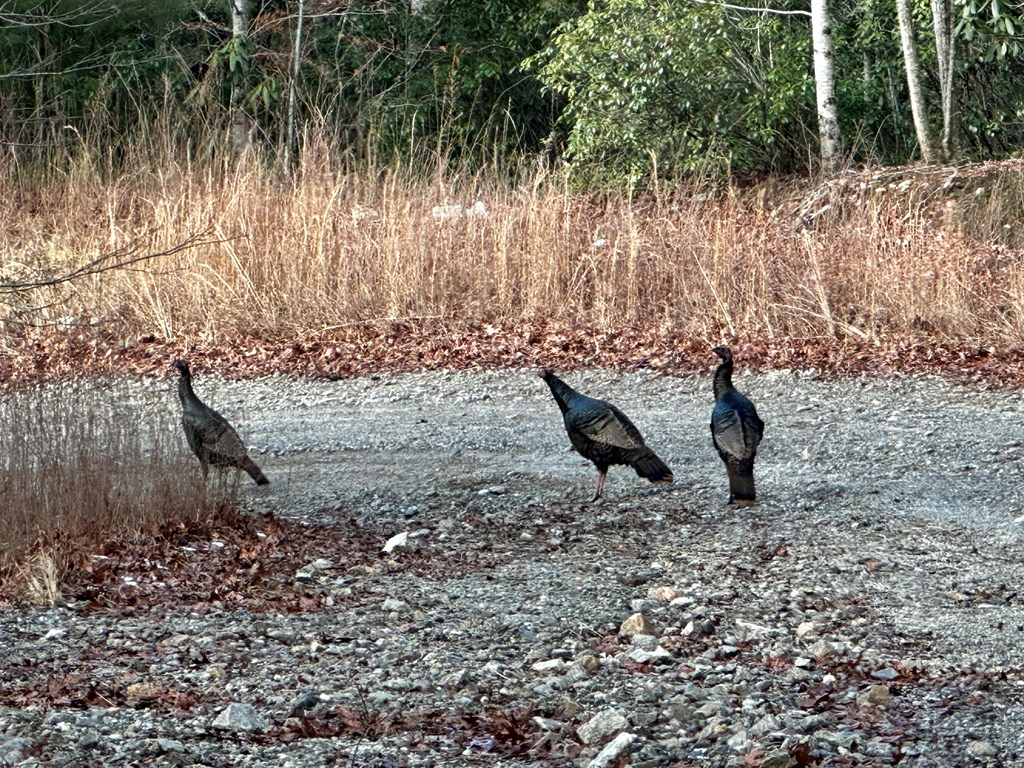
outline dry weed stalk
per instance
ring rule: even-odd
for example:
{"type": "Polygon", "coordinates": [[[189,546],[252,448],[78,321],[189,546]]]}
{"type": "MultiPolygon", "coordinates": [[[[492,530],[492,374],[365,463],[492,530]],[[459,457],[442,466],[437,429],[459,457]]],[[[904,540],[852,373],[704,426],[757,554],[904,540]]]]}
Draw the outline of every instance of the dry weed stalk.
{"type": "Polygon", "coordinates": [[[480,176],[453,179],[418,176],[405,168],[345,169],[320,149],[306,152],[295,179],[281,180],[255,162],[232,171],[174,160],[166,154],[110,181],[84,161],[66,181],[35,189],[29,206],[20,182],[0,175],[0,198],[6,199],[2,262],[21,265],[20,272],[62,261],[74,264],[151,232],[148,250],[162,251],[209,227],[219,239],[136,269],[80,280],[72,291],[41,287],[4,312],[9,319],[24,319],[71,325],[119,325],[123,333],[157,332],[166,337],[241,331],[265,335],[308,337],[353,323],[419,318],[505,322],[541,318],[606,327],[639,322],[670,324],[707,338],[756,330],[774,335],[827,336],[848,332],[867,339],[885,333],[925,333],[956,338],[1013,337],[1020,335],[1022,267],[1013,237],[1023,216],[1020,168],[981,178],[976,186],[907,186],[907,180],[851,183],[810,189],[786,188],[701,195],[680,192],[639,199],[577,195],[552,179],[511,188],[480,176]],[[464,215],[480,199],[486,215],[464,215]]]}
{"type": "Polygon", "coordinates": [[[61,597],[60,582],[59,554],[52,550],[40,549],[31,555],[29,559],[15,571],[14,580],[16,588],[30,604],[43,607],[52,607],[61,597]]]}

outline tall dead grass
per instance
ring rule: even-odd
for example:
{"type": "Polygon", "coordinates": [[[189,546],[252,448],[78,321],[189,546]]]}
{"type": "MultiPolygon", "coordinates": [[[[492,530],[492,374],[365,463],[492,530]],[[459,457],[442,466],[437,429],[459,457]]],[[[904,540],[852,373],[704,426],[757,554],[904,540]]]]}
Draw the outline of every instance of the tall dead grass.
{"type": "Polygon", "coordinates": [[[89,385],[59,384],[8,391],[0,398],[0,500],[0,520],[5,534],[0,539],[0,584],[16,580],[15,591],[43,604],[56,598],[63,573],[83,557],[95,553],[106,539],[153,532],[160,524],[172,520],[203,519],[234,504],[228,486],[204,488],[198,468],[185,451],[179,425],[167,407],[139,401],[119,384],[99,389],[89,385]]]}
{"type": "Polygon", "coordinates": [[[3,311],[13,330],[22,321],[119,328],[128,333],[156,332],[168,337],[241,331],[272,336],[314,336],[346,324],[410,318],[492,321],[547,319],[605,327],[631,323],[668,324],[708,338],[755,332],[776,336],[878,336],[890,333],[915,333],[960,339],[1017,338],[1024,329],[1024,276],[1016,234],[1024,222],[1021,167],[853,174],[819,187],[795,184],[703,194],[681,191],[638,198],[580,195],[548,176],[511,188],[480,175],[460,178],[428,177],[398,166],[346,170],[325,144],[308,143],[294,180],[282,180],[255,159],[232,170],[192,162],[172,153],[140,157],[133,171],[113,177],[85,150],[67,177],[32,186],[0,173],[0,282],[42,272],[55,273],[136,240],[151,252],[165,249],[207,229],[214,241],[173,256],[66,285],[23,292],[3,311]],[[479,200],[486,214],[459,216],[451,205],[468,209],[479,200]]]}

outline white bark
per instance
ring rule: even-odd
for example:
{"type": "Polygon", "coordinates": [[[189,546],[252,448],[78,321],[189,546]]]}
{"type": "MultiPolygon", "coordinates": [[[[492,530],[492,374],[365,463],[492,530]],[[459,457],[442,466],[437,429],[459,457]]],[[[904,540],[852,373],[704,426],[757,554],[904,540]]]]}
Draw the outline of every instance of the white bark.
{"type": "Polygon", "coordinates": [[[294,52],[292,70],[289,84],[287,126],[287,139],[285,155],[285,173],[291,173],[292,161],[295,151],[295,140],[296,91],[301,65],[302,40],[305,0],[298,0],[298,17],[294,42],[294,52]]]}
{"type": "Polygon", "coordinates": [[[896,0],[907,81],[912,114],[922,159],[927,163],[939,162],[940,154],[934,140],[928,123],[921,82],[920,68],[913,36],[913,22],[911,14],[910,0],[896,0]]]}
{"type": "MultiPolygon", "coordinates": [[[[233,83],[231,96],[230,133],[231,144],[236,156],[242,154],[249,145],[251,122],[243,107],[244,90],[237,83],[233,83]]],[[[229,0],[231,8],[232,34],[233,39],[236,43],[242,38],[248,35],[249,21],[249,0],[229,0]]]]}
{"type": "Polygon", "coordinates": [[[832,173],[838,170],[842,158],[841,154],[840,133],[835,92],[834,60],[831,31],[831,20],[828,8],[827,0],[812,0],[811,5],[813,54],[817,104],[820,150],[822,169],[827,173],[832,173]]]}
{"type": "Polygon", "coordinates": [[[943,153],[946,159],[951,158],[955,150],[956,137],[955,132],[957,107],[954,89],[955,55],[955,41],[952,0],[931,0],[931,3],[938,69],[940,96],[943,116],[941,141],[943,153]]]}
{"type": "Polygon", "coordinates": [[[231,6],[232,28],[232,37],[237,37],[248,34],[249,12],[249,0],[229,0],[231,6]]]}

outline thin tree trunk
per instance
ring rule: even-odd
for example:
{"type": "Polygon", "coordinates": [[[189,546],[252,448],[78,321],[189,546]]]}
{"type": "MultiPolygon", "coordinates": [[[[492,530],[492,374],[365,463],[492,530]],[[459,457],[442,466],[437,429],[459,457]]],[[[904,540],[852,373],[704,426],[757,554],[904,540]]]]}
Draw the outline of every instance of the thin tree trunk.
{"type": "Polygon", "coordinates": [[[296,106],[296,91],[301,65],[302,38],[305,0],[298,0],[298,18],[294,42],[294,53],[292,71],[289,86],[287,124],[287,141],[285,157],[285,172],[290,174],[292,166],[292,160],[295,154],[296,148],[295,144],[296,140],[295,122],[296,106]]]}
{"type": "MultiPolygon", "coordinates": [[[[244,153],[249,145],[251,122],[243,107],[244,94],[244,84],[239,76],[233,75],[231,98],[230,133],[232,147],[236,157],[244,153]]],[[[232,34],[233,42],[237,44],[244,38],[248,36],[249,18],[249,0],[230,0],[232,25],[232,34]]]]}
{"type": "Polygon", "coordinates": [[[952,0],[931,0],[931,4],[938,69],[940,94],[943,118],[941,139],[942,149],[946,159],[953,157],[956,146],[956,127],[957,107],[954,89],[955,57],[955,41],[952,0]]]}
{"type": "Polygon", "coordinates": [[[922,159],[927,163],[935,163],[940,161],[940,152],[935,142],[928,124],[921,82],[920,69],[913,34],[910,0],[896,0],[907,81],[912,114],[922,159]]]}
{"type": "Polygon", "coordinates": [[[816,89],[820,151],[822,169],[827,173],[833,173],[838,169],[842,159],[835,87],[834,60],[831,31],[831,20],[828,8],[827,0],[812,0],[811,5],[814,70],[816,89]]]}

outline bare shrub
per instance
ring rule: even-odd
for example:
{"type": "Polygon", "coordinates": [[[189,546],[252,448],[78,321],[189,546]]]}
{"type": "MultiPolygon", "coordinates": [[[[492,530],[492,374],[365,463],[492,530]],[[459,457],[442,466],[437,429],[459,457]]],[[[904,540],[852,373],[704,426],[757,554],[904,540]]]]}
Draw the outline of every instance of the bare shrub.
{"type": "Polygon", "coordinates": [[[22,596],[35,602],[52,602],[59,594],[59,581],[70,566],[82,565],[107,539],[152,532],[164,521],[204,518],[233,505],[232,490],[213,482],[204,488],[198,468],[187,453],[175,413],[157,398],[166,399],[166,392],[154,393],[151,403],[131,399],[123,385],[96,386],[72,384],[55,384],[0,393],[0,434],[3,446],[0,456],[0,523],[5,531],[0,544],[0,579],[16,582],[22,596]]]}

